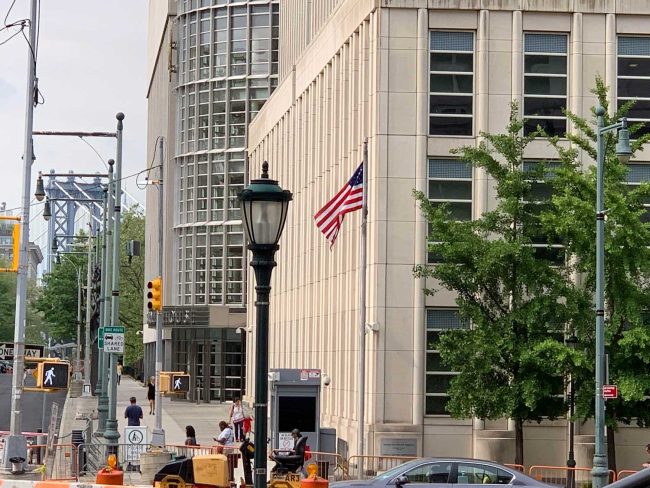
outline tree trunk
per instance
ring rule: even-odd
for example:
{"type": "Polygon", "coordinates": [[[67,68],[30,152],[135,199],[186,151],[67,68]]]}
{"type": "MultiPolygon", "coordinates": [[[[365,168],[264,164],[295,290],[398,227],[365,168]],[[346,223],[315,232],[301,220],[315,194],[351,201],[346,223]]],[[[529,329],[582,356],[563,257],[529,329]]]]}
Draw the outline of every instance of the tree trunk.
{"type": "Polygon", "coordinates": [[[617,468],[615,442],[615,432],[613,428],[607,425],[607,445],[608,467],[609,469],[617,473],[617,468]]]}
{"type": "Polygon", "coordinates": [[[524,455],[523,422],[521,419],[516,419],[515,422],[515,464],[524,466],[524,455]]]}

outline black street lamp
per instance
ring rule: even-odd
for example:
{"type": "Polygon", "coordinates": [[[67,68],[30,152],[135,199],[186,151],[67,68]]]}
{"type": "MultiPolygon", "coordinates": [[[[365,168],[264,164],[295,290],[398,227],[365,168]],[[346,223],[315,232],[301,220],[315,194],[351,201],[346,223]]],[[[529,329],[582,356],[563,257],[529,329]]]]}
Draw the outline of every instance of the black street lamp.
{"type": "Polygon", "coordinates": [[[51,217],[52,216],[50,202],[48,197],[45,201],[43,213],[42,215],[43,215],[44,220],[49,221],[51,217]]]}
{"type": "MultiPolygon", "coordinates": [[[[575,397],[573,373],[571,372],[569,386],[570,390],[569,395],[569,446],[567,464],[567,481],[566,488],[575,488],[575,470],[576,464],[574,450],[574,439],[575,435],[574,426],[574,419],[575,397]]],[[[565,343],[571,350],[575,350],[578,344],[578,338],[574,335],[572,335],[565,339],[565,343]]]]}
{"type": "Polygon", "coordinates": [[[34,195],[38,202],[42,201],[45,198],[46,194],[45,194],[43,181],[42,174],[40,171],[39,173],[36,184],[36,190],[34,195]]]}
{"type": "Polygon", "coordinates": [[[267,388],[268,364],[268,337],[270,284],[272,271],[276,264],[274,257],[286,221],[289,204],[292,198],[292,193],[281,188],[275,180],[268,179],[268,164],[265,160],[262,166],[262,174],[260,179],[254,180],[238,196],[243,216],[243,220],[248,241],[248,248],[253,254],[250,264],[254,269],[256,281],[256,332],[255,401],[254,405],[255,419],[254,488],[267,488],[267,430],[268,392],[267,388]]]}

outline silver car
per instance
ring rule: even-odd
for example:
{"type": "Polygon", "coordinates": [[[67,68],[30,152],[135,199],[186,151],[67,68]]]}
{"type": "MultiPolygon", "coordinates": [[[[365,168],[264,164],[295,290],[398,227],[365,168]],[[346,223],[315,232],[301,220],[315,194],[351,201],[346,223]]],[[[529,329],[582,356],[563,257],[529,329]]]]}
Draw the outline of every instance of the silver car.
{"type": "Polygon", "coordinates": [[[474,485],[481,485],[485,488],[498,485],[509,485],[522,487],[547,488],[551,486],[534,479],[516,470],[490,461],[458,458],[421,458],[402,464],[368,480],[353,480],[331,483],[330,488],[354,488],[369,487],[378,488],[382,487],[393,488],[468,488],[474,485]]]}

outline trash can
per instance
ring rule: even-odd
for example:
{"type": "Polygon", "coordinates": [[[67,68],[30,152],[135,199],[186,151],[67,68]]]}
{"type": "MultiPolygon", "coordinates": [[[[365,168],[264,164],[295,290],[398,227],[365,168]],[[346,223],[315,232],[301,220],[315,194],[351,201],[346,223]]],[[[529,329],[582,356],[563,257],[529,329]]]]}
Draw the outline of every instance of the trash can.
{"type": "Polygon", "coordinates": [[[83,430],[72,430],[71,437],[71,444],[73,445],[75,462],[73,463],[72,470],[73,474],[77,475],[77,476],[86,471],[86,453],[83,445],[85,441],[83,433],[83,430]]]}

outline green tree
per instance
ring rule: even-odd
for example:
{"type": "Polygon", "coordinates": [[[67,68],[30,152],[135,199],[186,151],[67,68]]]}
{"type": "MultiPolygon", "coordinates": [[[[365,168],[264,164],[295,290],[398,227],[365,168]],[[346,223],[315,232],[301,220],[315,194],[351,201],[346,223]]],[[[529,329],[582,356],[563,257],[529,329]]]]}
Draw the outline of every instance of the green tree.
{"type": "MultiPolygon", "coordinates": [[[[44,326],[46,324],[49,336],[56,340],[67,340],[76,339],[77,331],[76,322],[77,318],[78,288],[77,270],[81,271],[81,285],[85,285],[86,256],[82,254],[66,254],[61,257],[61,263],[55,265],[50,273],[43,276],[42,283],[42,289],[33,301],[35,310],[42,313],[44,326]]],[[[83,252],[83,247],[75,247],[79,252],[83,252]]],[[[83,309],[84,302],[82,300],[82,321],[84,320],[83,309]]]]}
{"type": "MultiPolygon", "coordinates": [[[[14,337],[16,290],[16,273],[8,273],[0,272],[0,341],[6,341],[13,342],[14,337]]],[[[5,267],[6,263],[0,262],[0,267],[5,267]]]]}
{"type": "Polygon", "coordinates": [[[142,337],[137,333],[142,330],[143,323],[144,295],[145,284],[144,279],[144,256],[128,258],[126,251],[126,243],[131,240],[136,240],[144,244],[145,221],[144,216],[139,210],[135,209],[127,212],[122,216],[121,239],[122,243],[121,250],[120,301],[120,321],[125,327],[125,351],[124,356],[125,364],[131,364],[143,358],[143,346],[142,337]]]}
{"type": "MultiPolygon", "coordinates": [[[[606,418],[608,433],[608,456],[611,469],[616,469],[614,433],[619,422],[626,424],[634,422],[641,427],[650,426],[650,376],[638,373],[647,371],[650,366],[650,285],[650,218],[642,204],[650,202],[650,183],[646,182],[633,186],[629,186],[629,167],[618,160],[615,153],[616,137],[610,133],[606,138],[606,153],[604,171],[605,206],[607,213],[605,228],[605,289],[606,349],[609,356],[609,381],[619,386],[620,398],[607,401],[606,418]]],[[[545,229],[552,229],[560,236],[583,278],[584,290],[591,294],[595,291],[596,179],[595,163],[584,170],[579,160],[580,150],[595,162],[596,158],[596,141],[595,120],[590,122],[567,111],[567,117],[579,131],[566,137],[571,141],[571,148],[563,147],[557,138],[548,138],[558,152],[560,166],[552,182],[554,189],[552,206],[541,216],[545,229]]],[[[588,332],[579,337],[587,348],[588,357],[583,371],[578,394],[577,416],[585,420],[594,415],[594,331],[595,313],[591,311],[592,324],[588,332]]],[[[650,139],[650,134],[642,134],[642,123],[630,126],[633,152],[640,151],[650,139]]],[[[600,105],[608,109],[607,88],[601,78],[597,78],[594,92],[600,105]]],[[[605,126],[612,124],[628,113],[634,102],[623,105],[612,117],[605,115],[605,126]]]]}
{"type": "MultiPolygon", "coordinates": [[[[429,223],[431,244],[429,250],[441,262],[430,266],[417,266],[414,274],[419,277],[433,277],[446,289],[454,291],[461,316],[471,322],[471,328],[444,332],[435,346],[440,352],[442,361],[458,374],[451,382],[447,407],[452,416],[462,418],[474,417],[492,419],[509,418],[515,421],[516,447],[515,463],[523,464],[523,424],[527,421],[541,421],[543,416],[553,418],[567,411],[561,395],[566,372],[574,360],[574,353],[563,344],[563,335],[569,322],[579,329],[585,324],[575,323],[575,318],[588,313],[590,300],[571,282],[570,267],[558,266],[531,245],[540,239],[539,206],[533,203],[533,181],[543,177],[545,169],[543,164],[532,172],[523,172],[524,151],[535,135],[521,136],[522,126],[517,113],[517,106],[513,104],[505,134],[485,134],[479,146],[462,147],[454,152],[470,165],[484,170],[494,182],[497,197],[496,208],[471,221],[456,221],[451,219],[448,206],[431,203],[425,194],[416,192],[416,198],[429,223]]],[[[424,289],[427,294],[436,293],[434,289],[424,289]]]]}

